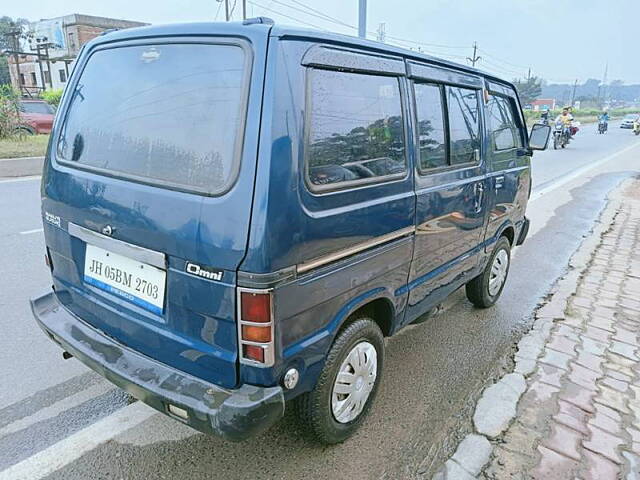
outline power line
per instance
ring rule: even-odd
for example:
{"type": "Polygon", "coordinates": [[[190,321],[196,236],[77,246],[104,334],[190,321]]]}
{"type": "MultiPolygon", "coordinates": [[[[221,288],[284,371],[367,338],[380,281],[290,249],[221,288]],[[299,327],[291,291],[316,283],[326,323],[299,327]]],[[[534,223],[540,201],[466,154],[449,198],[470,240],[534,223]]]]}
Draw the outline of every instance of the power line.
{"type": "Polygon", "coordinates": [[[310,11],[320,16],[325,18],[325,19],[333,22],[353,29],[357,29],[357,27],[344,22],[344,21],[338,19],[330,16],[301,2],[297,0],[288,0],[305,8],[310,11]]]}
{"type": "Polygon", "coordinates": [[[289,19],[303,24],[309,26],[319,29],[319,30],[328,31],[326,28],[304,21],[292,16],[290,16],[262,5],[252,0],[248,0],[250,4],[255,5],[255,6],[276,14],[289,19]]]}

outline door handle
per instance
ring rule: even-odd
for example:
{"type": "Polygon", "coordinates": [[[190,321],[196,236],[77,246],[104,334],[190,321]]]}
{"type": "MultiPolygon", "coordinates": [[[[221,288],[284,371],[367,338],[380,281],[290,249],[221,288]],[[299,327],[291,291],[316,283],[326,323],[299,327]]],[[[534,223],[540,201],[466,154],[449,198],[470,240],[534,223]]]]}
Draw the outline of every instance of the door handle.
{"type": "Polygon", "coordinates": [[[475,190],[475,213],[480,213],[482,210],[482,204],[484,192],[484,187],[483,183],[479,182],[480,183],[476,183],[474,188],[475,190]]]}
{"type": "Polygon", "coordinates": [[[499,189],[503,187],[505,178],[504,175],[500,175],[495,177],[495,181],[494,186],[495,184],[495,189],[499,189]]]}

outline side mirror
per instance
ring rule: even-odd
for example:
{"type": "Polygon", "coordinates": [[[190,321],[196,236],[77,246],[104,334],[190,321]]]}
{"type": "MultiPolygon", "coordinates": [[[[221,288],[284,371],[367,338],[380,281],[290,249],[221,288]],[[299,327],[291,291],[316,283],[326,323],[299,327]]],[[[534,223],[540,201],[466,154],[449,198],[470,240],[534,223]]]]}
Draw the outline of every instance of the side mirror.
{"type": "Polygon", "coordinates": [[[549,125],[539,124],[534,124],[530,133],[529,142],[529,148],[532,150],[546,150],[551,131],[551,127],[549,125]]]}

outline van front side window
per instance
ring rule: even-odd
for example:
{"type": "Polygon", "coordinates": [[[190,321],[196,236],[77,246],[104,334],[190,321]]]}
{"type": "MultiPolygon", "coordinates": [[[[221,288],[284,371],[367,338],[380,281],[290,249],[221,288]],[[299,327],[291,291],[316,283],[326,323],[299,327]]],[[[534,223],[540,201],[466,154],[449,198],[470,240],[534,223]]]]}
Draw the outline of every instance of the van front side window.
{"type": "Polygon", "coordinates": [[[399,81],[393,77],[312,69],[310,73],[309,112],[307,170],[309,180],[313,186],[333,185],[343,182],[363,182],[406,172],[405,143],[399,81]]]}
{"type": "Polygon", "coordinates": [[[452,165],[476,162],[475,151],[480,148],[479,127],[479,104],[478,91],[470,89],[455,87],[448,87],[448,104],[450,135],[450,159],[452,165]]]}
{"type": "Polygon", "coordinates": [[[246,91],[245,50],[235,45],[183,44],[159,44],[105,49],[92,54],[73,90],[57,148],[58,159],[81,167],[154,184],[211,194],[222,193],[233,181],[239,160],[246,91]]]}
{"type": "Polygon", "coordinates": [[[522,140],[516,123],[512,104],[508,98],[492,94],[487,105],[487,124],[492,146],[495,151],[505,150],[522,147],[522,140]]]}

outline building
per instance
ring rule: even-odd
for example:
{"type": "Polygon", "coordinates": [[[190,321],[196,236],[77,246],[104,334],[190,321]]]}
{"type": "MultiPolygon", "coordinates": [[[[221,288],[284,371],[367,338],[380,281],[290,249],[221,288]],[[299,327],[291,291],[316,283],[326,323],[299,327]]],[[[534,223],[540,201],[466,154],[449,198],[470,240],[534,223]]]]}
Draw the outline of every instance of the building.
{"type": "Polygon", "coordinates": [[[531,102],[532,109],[535,111],[544,110],[552,110],[556,108],[556,103],[555,99],[537,99],[531,102]]]}
{"type": "Polygon", "coordinates": [[[73,14],[60,17],[29,23],[26,39],[20,41],[19,54],[14,54],[9,56],[9,65],[12,85],[28,96],[35,96],[44,90],[64,88],[71,72],[76,58],[82,46],[105,31],[113,29],[123,29],[148,25],[147,23],[78,14],[73,14]]]}

